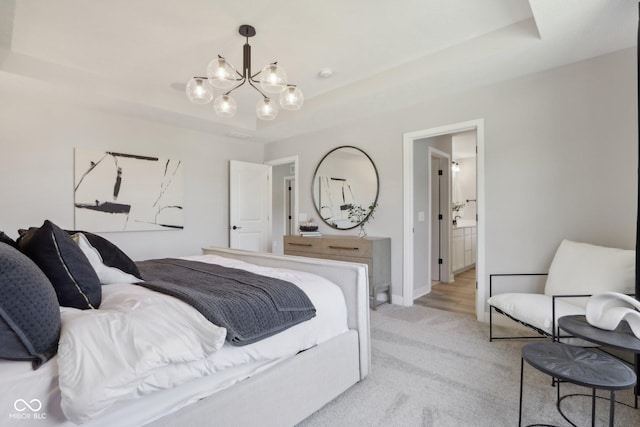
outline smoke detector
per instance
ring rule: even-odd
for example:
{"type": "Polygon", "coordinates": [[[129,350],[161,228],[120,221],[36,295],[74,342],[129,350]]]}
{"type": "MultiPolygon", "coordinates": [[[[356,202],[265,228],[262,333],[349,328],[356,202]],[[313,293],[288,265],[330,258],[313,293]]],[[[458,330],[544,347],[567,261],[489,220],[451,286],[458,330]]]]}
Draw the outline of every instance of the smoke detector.
{"type": "Polygon", "coordinates": [[[321,78],[329,78],[333,76],[335,74],[333,69],[329,68],[324,68],[320,70],[318,74],[321,78]]]}

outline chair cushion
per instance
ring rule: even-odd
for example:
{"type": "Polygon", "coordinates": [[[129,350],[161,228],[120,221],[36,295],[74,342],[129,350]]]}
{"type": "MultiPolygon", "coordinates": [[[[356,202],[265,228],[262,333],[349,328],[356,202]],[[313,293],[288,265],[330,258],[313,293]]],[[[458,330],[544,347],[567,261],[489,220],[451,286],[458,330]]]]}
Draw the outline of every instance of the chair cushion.
{"type": "MultiPolygon", "coordinates": [[[[506,293],[492,296],[489,300],[489,304],[501,310],[506,314],[551,334],[552,330],[552,297],[540,294],[518,293],[506,293]]],[[[557,299],[556,302],[556,319],[562,316],[569,315],[585,315],[585,309],[576,305],[557,299]]]]}
{"type": "MultiPolygon", "coordinates": [[[[590,244],[563,240],[560,245],[553,259],[543,293],[548,296],[555,295],[569,295],[584,294],[591,295],[606,292],[633,293],[635,286],[635,251],[604,247],[590,244]]],[[[572,303],[586,307],[587,298],[582,299],[572,299],[572,303]]]]}
{"type": "MultiPolygon", "coordinates": [[[[551,335],[552,333],[552,297],[547,295],[527,293],[505,293],[492,296],[488,301],[489,305],[493,306],[506,314],[527,324],[546,332],[551,335]]],[[[583,307],[569,303],[562,299],[556,299],[555,315],[556,325],[559,317],[571,315],[585,315],[585,310],[583,307]]],[[[593,346],[593,343],[573,338],[561,340],[568,344],[584,346],[593,346]]]]}

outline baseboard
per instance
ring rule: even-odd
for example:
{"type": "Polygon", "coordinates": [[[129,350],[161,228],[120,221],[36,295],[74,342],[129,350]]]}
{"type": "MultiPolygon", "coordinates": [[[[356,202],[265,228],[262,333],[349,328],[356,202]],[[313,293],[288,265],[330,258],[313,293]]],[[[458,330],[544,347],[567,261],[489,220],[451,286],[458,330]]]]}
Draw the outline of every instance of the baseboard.
{"type": "Polygon", "coordinates": [[[429,285],[424,285],[414,289],[414,295],[413,293],[414,300],[430,293],[431,291],[431,286],[429,285]]]}

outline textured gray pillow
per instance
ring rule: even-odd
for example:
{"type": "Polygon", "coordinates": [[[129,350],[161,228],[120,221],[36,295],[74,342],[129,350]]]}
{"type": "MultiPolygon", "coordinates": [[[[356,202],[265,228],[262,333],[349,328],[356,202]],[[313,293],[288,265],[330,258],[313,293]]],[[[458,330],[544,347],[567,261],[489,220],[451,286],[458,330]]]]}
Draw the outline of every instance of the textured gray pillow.
{"type": "Polygon", "coordinates": [[[32,360],[34,370],[56,354],[61,325],[59,306],[54,288],[48,279],[35,263],[17,250],[5,244],[0,244],[0,358],[14,360],[32,360]]]}

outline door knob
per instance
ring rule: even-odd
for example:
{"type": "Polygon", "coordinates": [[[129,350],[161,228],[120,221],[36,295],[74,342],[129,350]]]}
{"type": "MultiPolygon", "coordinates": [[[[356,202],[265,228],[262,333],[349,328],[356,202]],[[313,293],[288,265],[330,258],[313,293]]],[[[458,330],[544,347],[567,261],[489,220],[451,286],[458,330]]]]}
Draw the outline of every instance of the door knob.
{"type": "Polygon", "coordinates": [[[240,229],[243,227],[239,226],[236,226],[234,225],[230,228],[232,228],[232,230],[240,229]]]}

